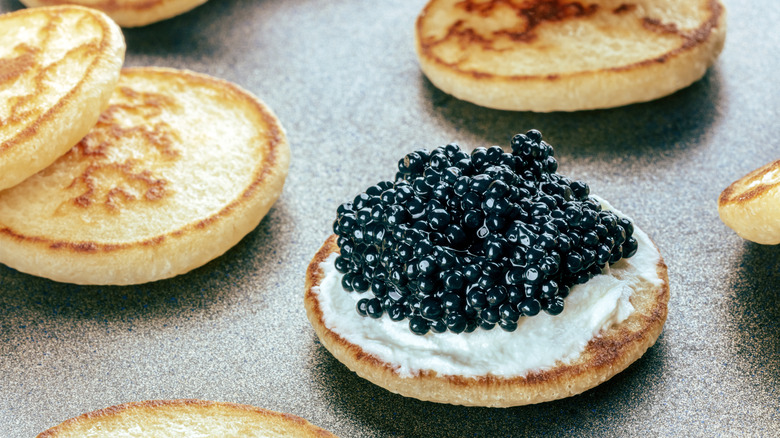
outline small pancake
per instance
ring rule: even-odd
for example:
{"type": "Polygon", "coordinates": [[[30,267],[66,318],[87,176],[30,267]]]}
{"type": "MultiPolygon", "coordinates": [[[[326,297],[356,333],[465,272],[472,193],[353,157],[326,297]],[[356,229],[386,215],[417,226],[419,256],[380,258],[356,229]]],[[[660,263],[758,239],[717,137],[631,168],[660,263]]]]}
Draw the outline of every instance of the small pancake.
{"type": "Polygon", "coordinates": [[[733,183],[722,192],[718,201],[718,210],[722,221],[736,232],[740,237],[760,244],[771,245],[780,244],[780,159],[751,172],[733,183]]]}
{"type": "Polygon", "coordinates": [[[593,1],[547,0],[431,0],[419,15],[416,24],[416,48],[422,70],[434,85],[457,98],[495,109],[545,112],[580,110],[613,107],[655,99],[672,93],[698,80],[714,62],[723,47],[726,31],[726,11],[719,0],[615,0],[593,1]]]}
{"type": "Polygon", "coordinates": [[[310,423],[299,417],[246,405],[231,403],[186,399],[178,400],[159,400],[127,403],[84,414],[66,421],[38,435],[37,438],[96,437],[180,437],[195,436],[204,438],[257,437],[336,438],[333,434],[310,423]]]}
{"type": "Polygon", "coordinates": [[[107,14],[122,27],[135,27],[147,25],[185,13],[206,2],[208,0],[72,0],[19,0],[28,7],[34,7],[65,4],[75,4],[100,10],[107,14]]]}
{"type": "Polygon", "coordinates": [[[0,190],[13,186],[46,167],[66,152],[89,131],[105,108],[117,82],[125,53],[125,42],[120,28],[104,14],[94,10],[72,6],[62,6],[19,11],[0,15],[0,190]]]}
{"type": "Polygon", "coordinates": [[[280,194],[289,167],[289,148],[284,130],[272,111],[250,93],[228,82],[191,72],[161,68],[133,68],[123,70],[115,93],[94,129],[63,157],[49,167],[11,189],[0,192],[0,261],[17,270],[63,282],[83,284],[136,284],[180,275],[221,255],[257,226],[280,194]]]}
{"type": "MultiPolygon", "coordinates": [[[[522,375],[502,376],[491,374],[472,376],[440,374],[430,369],[419,369],[407,376],[398,371],[402,364],[389,362],[364,350],[364,346],[351,342],[342,334],[330,329],[326,324],[320,294],[328,293],[320,288],[325,276],[322,264],[330,255],[339,251],[335,235],[331,235],[317,253],[307,268],[304,302],[308,318],[322,344],[337,359],[358,375],[392,392],[426,401],[471,406],[504,407],[518,406],[560,399],[581,393],[602,383],[623,370],[640,357],[657,340],[666,319],[669,296],[669,285],[666,265],[654,245],[647,254],[657,254],[654,264],[656,277],[651,282],[642,280],[629,299],[635,309],[626,319],[600,332],[598,336],[593,337],[582,352],[569,363],[557,362],[552,368],[532,371],[522,375]]],[[[436,354],[423,352],[416,345],[415,355],[436,354]]],[[[434,358],[422,357],[427,363],[435,363],[434,358]]],[[[629,258],[619,261],[631,265],[629,258]]],[[[348,293],[338,289],[335,293],[348,293]]],[[[425,336],[440,336],[430,333],[425,336]]],[[[635,234],[642,231],[635,228],[635,234]]]]}

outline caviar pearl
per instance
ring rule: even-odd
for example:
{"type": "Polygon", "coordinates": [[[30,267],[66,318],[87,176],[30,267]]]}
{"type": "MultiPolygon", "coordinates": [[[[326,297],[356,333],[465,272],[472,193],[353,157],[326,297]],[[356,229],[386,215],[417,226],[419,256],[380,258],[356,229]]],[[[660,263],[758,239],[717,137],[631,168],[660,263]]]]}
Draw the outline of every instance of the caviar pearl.
{"type": "Polygon", "coordinates": [[[425,318],[430,320],[434,320],[438,319],[442,316],[444,311],[441,301],[435,298],[431,297],[427,297],[421,301],[420,306],[421,315],[425,318]]]}
{"type": "Polygon", "coordinates": [[[430,326],[427,320],[420,316],[415,316],[410,319],[409,323],[410,329],[414,333],[420,335],[424,335],[429,332],[430,326]]]}
{"type": "Polygon", "coordinates": [[[366,316],[367,314],[367,302],[368,304],[369,299],[365,298],[360,300],[359,300],[356,305],[356,309],[358,313],[362,316],[366,316]]]}
{"type": "Polygon", "coordinates": [[[459,333],[463,332],[466,328],[467,324],[467,319],[459,313],[449,313],[446,318],[446,325],[449,330],[455,333],[459,333]]]}

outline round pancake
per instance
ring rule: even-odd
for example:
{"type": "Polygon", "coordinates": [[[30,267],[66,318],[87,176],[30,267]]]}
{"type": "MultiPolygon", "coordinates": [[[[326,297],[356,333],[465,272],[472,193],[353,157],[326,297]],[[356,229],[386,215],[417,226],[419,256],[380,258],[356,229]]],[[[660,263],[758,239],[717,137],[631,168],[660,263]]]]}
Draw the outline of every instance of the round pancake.
{"type": "Polygon", "coordinates": [[[740,237],[760,244],[771,245],[780,244],[780,159],[751,172],[733,183],[722,192],[718,201],[719,214],[723,222],[737,233],[740,237]]]}
{"type": "Polygon", "coordinates": [[[143,26],[182,14],[206,2],[208,0],[72,0],[19,0],[28,7],[34,7],[64,4],[75,4],[100,10],[107,14],[122,27],[134,27],[143,26]]]}
{"type": "Polygon", "coordinates": [[[284,130],[271,110],[251,94],[231,83],[192,72],[160,68],[134,68],[123,70],[115,92],[96,126],[70,151],[52,165],[17,186],[0,193],[0,261],[16,270],[64,282],[84,284],[136,284],[170,277],[187,272],[223,254],[256,226],[280,195],[289,165],[289,148],[284,130]]]}
{"type": "MultiPolygon", "coordinates": [[[[328,237],[307,268],[304,302],[308,318],[322,344],[337,359],[358,375],[394,393],[427,401],[470,406],[511,407],[554,400],[578,394],[607,380],[626,368],[641,356],[657,340],[666,319],[669,290],[667,268],[661,256],[657,254],[656,281],[652,283],[644,281],[633,291],[630,300],[634,310],[627,319],[602,331],[599,336],[592,338],[580,355],[571,362],[564,364],[559,361],[552,368],[530,372],[524,375],[505,377],[491,374],[478,376],[442,375],[430,369],[418,370],[410,375],[403,375],[399,372],[400,364],[388,362],[373,354],[367,352],[359,345],[350,341],[326,325],[319,296],[323,292],[319,287],[325,277],[321,264],[333,253],[337,253],[336,235],[328,237]]],[[[635,233],[642,231],[635,228],[635,233]]],[[[658,251],[654,246],[651,251],[658,251]]]]}
{"type": "Polygon", "coordinates": [[[725,9],[719,0],[604,0],[600,1],[542,0],[431,0],[416,20],[416,48],[422,70],[434,85],[457,98],[490,108],[541,112],[578,110],[613,107],[655,99],[672,93],[698,80],[714,62],[723,47],[726,32],[725,9]]]}
{"type": "Polygon", "coordinates": [[[38,435],[37,438],[94,437],[148,437],[189,436],[221,438],[236,437],[259,437],[336,438],[333,434],[310,423],[302,418],[292,415],[240,404],[187,399],[178,400],[159,400],[127,403],[84,414],[66,421],[38,435]]]}
{"type": "Polygon", "coordinates": [[[101,112],[106,106],[118,79],[125,52],[125,42],[120,28],[103,13],[74,5],[17,11],[0,16],[0,190],[13,186],[49,165],[66,152],[83,137],[96,122],[101,112]]]}

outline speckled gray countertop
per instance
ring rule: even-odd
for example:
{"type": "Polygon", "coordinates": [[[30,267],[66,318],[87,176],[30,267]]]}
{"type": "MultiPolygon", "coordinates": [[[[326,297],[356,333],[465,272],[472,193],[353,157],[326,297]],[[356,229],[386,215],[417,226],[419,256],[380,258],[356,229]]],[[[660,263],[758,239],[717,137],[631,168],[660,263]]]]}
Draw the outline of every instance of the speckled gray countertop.
{"type": "MultiPolygon", "coordinates": [[[[170,280],[130,287],[79,287],[31,277],[0,265],[0,437],[30,437],[72,416],[124,402],[150,399],[195,398],[243,403],[299,415],[343,437],[429,437],[554,435],[601,436],[780,436],[780,248],[745,242],[719,221],[715,202],[720,192],[739,176],[780,157],[780,92],[777,73],[780,69],[780,9],[774,0],[728,1],[728,39],[720,59],[701,81],[665,99],[613,110],[544,114],[493,111],[461,102],[435,89],[420,72],[413,49],[413,23],[425,1],[212,0],[188,14],[144,28],[126,30],[127,66],[156,65],[190,69],[236,82],[259,96],[275,110],[289,134],[293,161],[282,196],[259,226],[228,253],[192,273],[170,280]],[[555,147],[561,172],[590,182],[592,189],[633,217],[656,241],[668,264],[672,295],[667,323],[656,345],[631,367],[599,387],[566,400],[509,409],[465,408],[417,401],[389,393],[349,372],[319,344],[301,306],[306,265],[330,231],[336,207],[379,179],[391,179],[397,159],[415,147],[435,147],[455,140],[466,148],[507,143],[512,133],[538,127],[555,147]]],[[[23,7],[18,1],[0,0],[2,13],[23,7]]]]}

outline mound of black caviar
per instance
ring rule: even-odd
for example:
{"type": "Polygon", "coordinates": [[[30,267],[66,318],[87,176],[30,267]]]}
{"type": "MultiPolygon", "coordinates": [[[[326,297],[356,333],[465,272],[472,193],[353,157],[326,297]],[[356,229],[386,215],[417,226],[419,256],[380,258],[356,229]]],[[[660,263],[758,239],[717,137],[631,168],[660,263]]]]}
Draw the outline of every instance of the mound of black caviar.
{"type": "Polygon", "coordinates": [[[479,327],[488,330],[498,326],[507,331],[515,331],[519,318],[535,316],[542,310],[554,316],[562,312],[565,298],[574,284],[583,283],[602,271],[605,265],[633,255],[638,250],[631,222],[601,208],[600,203],[589,197],[589,185],[558,174],[553,149],[536,129],[514,136],[511,141],[512,154],[497,146],[476,148],[470,155],[453,143],[433,150],[416,150],[399,161],[395,181],[380,182],[338,208],[333,228],[340,251],[334,265],[343,275],[342,285],[345,290],[368,294],[356,304],[360,315],[379,318],[385,314],[394,321],[408,319],[411,331],[417,334],[472,331],[479,327]]]}

